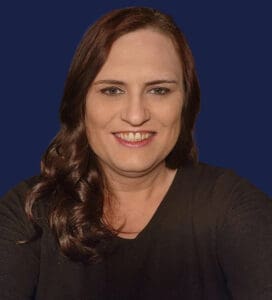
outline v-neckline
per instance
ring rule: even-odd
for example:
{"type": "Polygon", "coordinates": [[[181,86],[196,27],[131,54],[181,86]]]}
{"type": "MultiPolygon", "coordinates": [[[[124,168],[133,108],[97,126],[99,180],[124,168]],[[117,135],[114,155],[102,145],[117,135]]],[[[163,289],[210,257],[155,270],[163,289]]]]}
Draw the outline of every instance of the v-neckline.
{"type": "Polygon", "coordinates": [[[146,233],[152,229],[152,227],[156,225],[161,218],[165,209],[169,204],[170,201],[171,203],[172,195],[176,189],[177,183],[181,175],[179,174],[183,172],[183,168],[178,168],[174,177],[169,187],[162,200],[148,222],[140,232],[133,238],[126,238],[118,236],[118,235],[114,238],[118,241],[122,243],[134,243],[139,240],[146,235],[146,233]]]}

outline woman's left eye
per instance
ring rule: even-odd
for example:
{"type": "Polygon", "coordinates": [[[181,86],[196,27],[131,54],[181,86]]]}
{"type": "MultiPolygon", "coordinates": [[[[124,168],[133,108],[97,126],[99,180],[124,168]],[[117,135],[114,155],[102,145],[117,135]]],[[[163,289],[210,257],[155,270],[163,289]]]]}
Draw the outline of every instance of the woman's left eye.
{"type": "Polygon", "coordinates": [[[151,88],[150,93],[153,94],[160,95],[164,95],[170,92],[170,89],[162,87],[157,87],[152,89],[151,88]]]}

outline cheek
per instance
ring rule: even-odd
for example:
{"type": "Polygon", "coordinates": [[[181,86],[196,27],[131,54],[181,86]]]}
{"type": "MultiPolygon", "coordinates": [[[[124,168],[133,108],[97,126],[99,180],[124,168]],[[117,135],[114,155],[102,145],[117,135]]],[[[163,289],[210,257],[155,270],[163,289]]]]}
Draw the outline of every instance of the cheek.
{"type": "Polygon", "coordinates": [[[114,118],[116,114],[116,107],[111,103],[106,103],[101,99],[93,97],[95,99],[87,99],[86,109],[85,116],[85,123],[89,131],[95,131],[101,129],[106,129],[109,124],[111,124],[111,123],[114,118]]]}
{"type": "Polygon", "coordinates": [[[181,109],[176,108],[178,109],[174,110],[170,110],[165,113],[165,117],[164,122],[165,133],[170,144],[174,145],[178,139],[179,136],[181,132],[181,128],[182,124],[181,119],[181,109]]]}
{"type": "Polygon", "coordinates": [[[90,144],[92,144],[92,141],[96,139],[97,134],[96,133],[100,126],[100,122],[98,116],[93,111],[87,110],[85,116],[85,120],[86,134],[90,144]]]}
{"type": "Polygon", "coordinates": [[[110,132],[111,117],[108,111],[103,109],[101,110],[98,105],[97,109],[86,109],[85,120],[86,134],[89,144],[93,150],[95,152],[102,147],[107,141],[108,136],[110,132]]]}
{"type": "Polygon", "coordinates": [[[85,121],[86,127],[88,130],[89,131],[94,131],[102,127],[103,127],[106,122],[107,117],[106,110],[103,110],[99,105],[95,105],[95,103],[90,103],[86,105],[85,121]]]}
{"type": "Polygon", "coordinates": [[[169,128],[170,130],[171,128],[175,130],[175,129],[180,128],[181,120],[181,112],[182,108],[181,105],[177,105],[174,107],[165,107],[162,114],[161,115],[161,121],[164,126],[169,128]]]}

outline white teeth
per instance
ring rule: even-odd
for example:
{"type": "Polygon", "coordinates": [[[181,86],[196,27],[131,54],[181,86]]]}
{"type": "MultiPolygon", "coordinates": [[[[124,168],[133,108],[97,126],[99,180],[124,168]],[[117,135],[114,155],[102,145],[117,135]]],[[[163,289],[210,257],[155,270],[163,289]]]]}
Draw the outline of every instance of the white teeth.
{"type": "Polygon", "coordinates": [[[115,135],[120,138],[126,141],[133,142],[141,141],[149,138],[152,134],[153,133],[146,133],[134,132],[131,132],[127,133],[116,133],[115,135]]]}
{"type": "Polygon", "coordinates": [[[128,136],[128,140],[130,141],[134,141],[135,139],[135,137],[133,133],[131,131],[128,136]]]}
{"type": "Polygon", "coordinates": [[[134,136],[135,141],[139,141],[143,138],[141,138],[141,135],[138,131],[134,136]]]}

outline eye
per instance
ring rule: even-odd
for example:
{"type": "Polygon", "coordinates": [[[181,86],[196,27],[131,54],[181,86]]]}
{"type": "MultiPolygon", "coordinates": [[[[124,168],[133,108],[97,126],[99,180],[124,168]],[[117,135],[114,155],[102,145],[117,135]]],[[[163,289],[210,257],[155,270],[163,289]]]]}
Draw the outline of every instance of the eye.
{"type": "Polygon", "coordinates": [[[123,94],[125,92],[119,88],[114,86],[109,86],[111,87],[107,87],[100,90],[102,94],[108,95],[110,96],[114,96],[119,94],[123,94]]]}
{"type": "Polygon", "coordinates": [[[154,88],[149,91],[151,94],[160,95],[165,95],[170,92],[170,89],[163,87],[157,87],[155,88],[154,88]]]}

